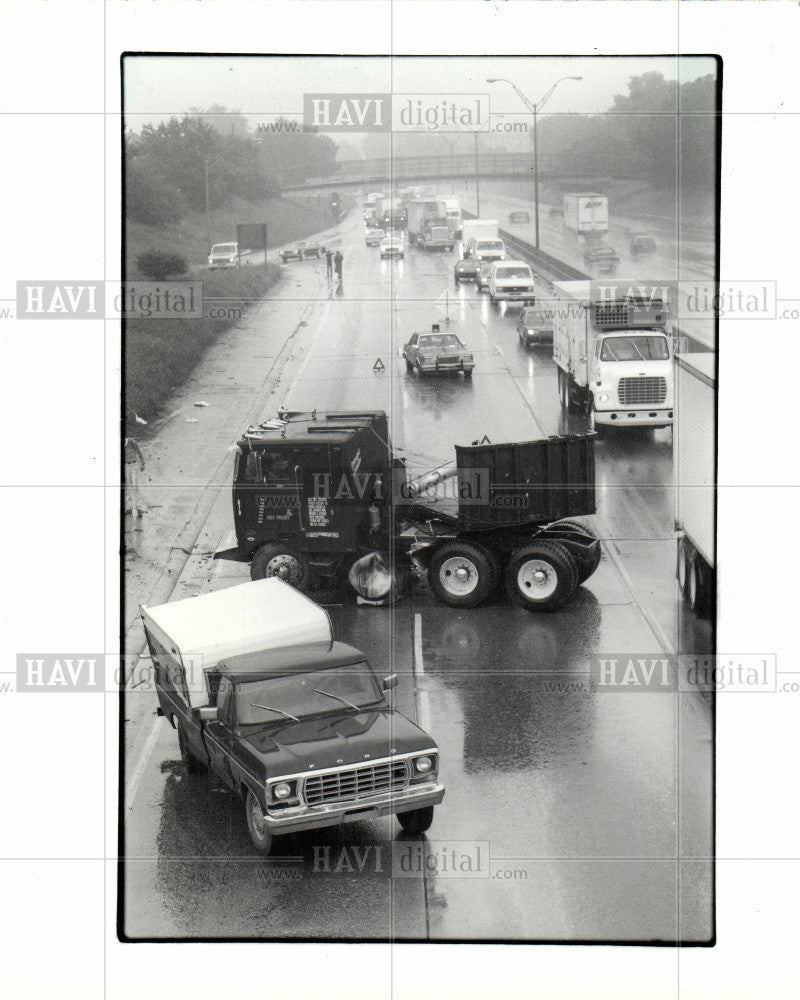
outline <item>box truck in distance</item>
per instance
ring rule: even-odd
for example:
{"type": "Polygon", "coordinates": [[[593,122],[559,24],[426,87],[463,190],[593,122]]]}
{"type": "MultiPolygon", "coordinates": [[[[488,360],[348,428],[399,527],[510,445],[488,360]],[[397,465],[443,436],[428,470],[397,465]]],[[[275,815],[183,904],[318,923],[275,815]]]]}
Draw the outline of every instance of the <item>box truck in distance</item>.
{"type": "Polygon", "coordinates": [[[580,241],[588,241],[599,239],[607,233],[609,228],[608,197],[591,192],[589,193],[568,193],[564,195],[563,216],[565,228],[576,233],[580,241]]]}
{"type": "Polygon", "coordinates": [[[594,429],[601,435],[609,427],[667,427],[673,423],[673,372],[671,342],[666,332],[668,309],[665,299],[627,293],[628,285],[621,282],[603,288],[603,295],[588,281],[554,282],[552,299],[544,309],[551,313],[553,322],[553,356],[558,369],[558,385],[562,406],[567,412],[584,413],[591,417],[594,429]]]}

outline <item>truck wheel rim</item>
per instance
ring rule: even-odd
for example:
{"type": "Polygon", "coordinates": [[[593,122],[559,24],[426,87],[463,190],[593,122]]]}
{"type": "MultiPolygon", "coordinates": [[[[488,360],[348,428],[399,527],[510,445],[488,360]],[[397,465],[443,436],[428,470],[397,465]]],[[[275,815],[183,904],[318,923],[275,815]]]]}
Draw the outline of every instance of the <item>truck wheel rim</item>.
{"type": "Polygon", "coordinates": [[[251,824],[255,836],[261,841],[265,840],[266,832],[266,825],[258,803],[252,793],[248,800],[248,806],[251,824]]]}
{"type": "Polygon", "coordinates": [[[295,557],[287,554],[281,554],[274,557],[267,563],[266,574],[267,577],[277,577],[291,584],[295,584],[301,580],[303,575],[301,564],[295,557]]]}
{"type": "Polygon", "coordinates": [[[542,559],[534,558],[526,561],[519,568],[517,575],[517,585],[521,594],[538,599],[544,599],[552,596],[558,585],[558,576],[553,566],[542,559]]]}
{"type": "Polygon", "coordinates": [[[444,560],[439,571],[439,577],[442,587],[450,594],[457,596],[465,596],[471,594],[478,584],[479,576],[477,568],[473,562],[466,557],[458,556],[444,560]]]}

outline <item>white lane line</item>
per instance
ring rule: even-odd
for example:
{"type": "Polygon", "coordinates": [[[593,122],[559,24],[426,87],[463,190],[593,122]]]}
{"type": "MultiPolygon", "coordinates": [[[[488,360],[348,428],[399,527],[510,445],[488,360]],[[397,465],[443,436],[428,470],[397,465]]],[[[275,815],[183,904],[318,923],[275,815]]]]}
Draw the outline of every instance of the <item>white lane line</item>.
{"type": "Polygon", "coordinates": [[[316,343],[323,326],[325,324],[332,300],[333,299],[329,298],[325,301],[325,305],[316,330],[308,347],[305,358],[302,363],[300,368],[293,379],[284,396],[284,405],[288,405],[290,399],[313,354],[316,343]]]}
{"type": "Polygon", "coordinates": [[[422,649],[422,634],[421,613],[415,613],[414,618],[414,672],[417,677],[424,676],[424,663],[422,649]]]}
{"type": "Polygon", "coordinates": [[[159,726],[162,720],[158,715],[154,720],[144,746],[135,766],[126,790],[126,808],[131,809],[146,767],[150,757],[153,753],[159,732],[159,726]]]}

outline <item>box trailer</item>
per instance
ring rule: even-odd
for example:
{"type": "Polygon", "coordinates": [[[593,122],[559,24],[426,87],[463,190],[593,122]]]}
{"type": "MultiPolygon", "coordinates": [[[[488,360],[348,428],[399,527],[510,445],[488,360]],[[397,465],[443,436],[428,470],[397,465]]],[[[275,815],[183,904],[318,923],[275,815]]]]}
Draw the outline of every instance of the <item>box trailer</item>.
{"type": "Polygon", "coordinates": [[[656,428],[670,426],[673,421],[673,371],[671,342],[667,335],[668,305],[666,298],[651,288],[646,295],[631,292],[632,283],[621,281],[605,285],[584,281],[554,282],[552,299],[547,302],[540,300],[545,314],[553,318],[553,356],[558,369],[558,387],[562,405],[566,411],[588,415],[596,432],[601,435],[610,427],[624,428],[646,426],[656,428]]]}
{"type": "Polygon", "coordinates": [[[710,351],[675,355],[675,377],[676,411],[674,447],[677,547],[677,577],[684,597],[697,614],[709,614],[713,611],[715,596],[715,497],[716,355],[710,351]]]}
{"type": "Polygon", "coordinates": [[[607,233],[609,228],[608,197],[595,193],[564,193],[563,219],[565,228],[576,233],[581,240],[597,238],[607,233]]]}

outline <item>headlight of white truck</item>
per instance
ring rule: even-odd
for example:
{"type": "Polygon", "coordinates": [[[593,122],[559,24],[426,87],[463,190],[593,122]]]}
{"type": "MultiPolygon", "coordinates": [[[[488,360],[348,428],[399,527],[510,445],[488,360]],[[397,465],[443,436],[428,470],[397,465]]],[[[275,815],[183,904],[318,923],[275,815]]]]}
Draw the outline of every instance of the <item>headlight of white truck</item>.
{"type": "Polygon", "coordinates": [[[600,393],[597,398],[601,402],[608,402],[609,398],[609,394],[607,393],[600,393]]]}

